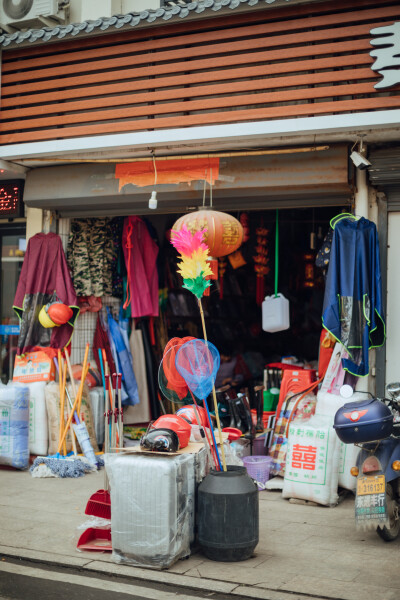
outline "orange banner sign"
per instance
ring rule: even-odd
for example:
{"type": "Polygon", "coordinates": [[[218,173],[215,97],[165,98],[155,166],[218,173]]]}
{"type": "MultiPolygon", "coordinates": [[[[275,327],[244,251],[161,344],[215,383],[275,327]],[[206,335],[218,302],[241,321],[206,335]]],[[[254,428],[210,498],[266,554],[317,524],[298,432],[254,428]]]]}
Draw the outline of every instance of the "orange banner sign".
{"type": "MultiPolygon", "coordinates": [[[[219,177],[219,158],[213,158],[189,159],[156,160],[157,180],[157,184],[172,184],[187,183],[196,180],[205,180],[213,185],[219,177]]],[[[119,192],[126,184],[132,184],[139,187],[152,186],[155,182],[155,172],[153,160],[138,162],[116,164],[115,178],[119,180],[119,192]]]]}

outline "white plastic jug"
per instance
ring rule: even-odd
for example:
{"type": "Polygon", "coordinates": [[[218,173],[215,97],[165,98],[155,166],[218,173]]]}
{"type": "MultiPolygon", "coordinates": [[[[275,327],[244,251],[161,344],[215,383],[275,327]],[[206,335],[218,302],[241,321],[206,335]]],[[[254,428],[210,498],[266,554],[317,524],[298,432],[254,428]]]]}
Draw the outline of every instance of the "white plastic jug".
{"type": "Polygon", "coordinates": [[[262,327],[264,331],[271,333],[288,329],[290,327],[289,308],[289,301],[280,293],[276,295],[266,296],[262,304],[262,327]]]}

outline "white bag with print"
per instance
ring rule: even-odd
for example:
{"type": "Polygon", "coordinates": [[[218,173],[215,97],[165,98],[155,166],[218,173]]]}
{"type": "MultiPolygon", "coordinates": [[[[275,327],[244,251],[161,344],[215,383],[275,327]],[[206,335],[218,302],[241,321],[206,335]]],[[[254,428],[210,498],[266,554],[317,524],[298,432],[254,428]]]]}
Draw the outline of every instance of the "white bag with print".
{"type": "Polygon", "coordinates": [[[338,500],[338,473],[340,444],[329,417],[315,416],[305,425],[292,423],[289,428],[289,433],[285,475],[282,496],[286,498],[295,498],[312,501],[324,505],[336,505],[338,500]]]}

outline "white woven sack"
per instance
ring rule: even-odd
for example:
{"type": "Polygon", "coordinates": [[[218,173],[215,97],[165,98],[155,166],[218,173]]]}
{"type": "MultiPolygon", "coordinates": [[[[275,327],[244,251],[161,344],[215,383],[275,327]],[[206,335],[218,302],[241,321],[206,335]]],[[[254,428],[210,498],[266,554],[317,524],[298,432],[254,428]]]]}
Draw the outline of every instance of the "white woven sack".
{"type": "MultiPolygon", "coordinates": [[[[339,475],[338,484],[342,488],[354,491],[356,487],[356,478],[350,474],[350,468],[356,465],[357,457],[359,452],[359,448],[351,444],[343,444],[338,438],[339,448],[339,460],[338,471],[339,475]]],[[[349,399],[345,399],[339,396],[319,390],[317,397],[316,415],[325,416],[333,426],[335,413],[346,403],[361,400],[365,400],[365,394],[355,392],[349,399]]]]}
{"type": "Polygon", "coordinates": [[[360,400],[365,400],[367,395],[355,392],[349,399],[343,398],[342,396],[333,394],[320,390],[317,395],[317,404],[315,414],[316,416],[319,415],[327,417],[330,417],[332,425],[333,425],[336,412],[346,403],[352,402],[360,400]]]}
{"type": "Polygon", "coordinates": [[[361,448],[351,444],[345,444],[339,441],[339,472],[338,485],[343,488],[354,492],[356,488],[357,478],[351,475],[350,469],[356,465],[357,459],[361,448]]]}
{"type": "Polygon", "coordinates": [[[25,387],[29,389],[29,454],[46,456],[48,453],[48,422],[45,395],[45,390],[47,382],[42,382],[22,383],[13,381],[13,385],[17,387],[25,387]]]}
{"type": "Polygon", "coordinates": [[[339,441],[329,419],[322,416],[315,416],[305,425],[292,423],[289,428],[289,434],[285,473],[282,496],[286,498],[295,498],[312,501],[324,505],[335,505],[338,500],[337,489],[338,485],[339,441]]]}
{"type": "Polygon", "coordinates": [[[48,425],[46,404],[45,397],[45,392],[46,382],[35,382],[31,383],[25,384],[29,389],[30,393],[29,414],[29,448],[30,454],[46,456],[48,451],[48,425]]]}

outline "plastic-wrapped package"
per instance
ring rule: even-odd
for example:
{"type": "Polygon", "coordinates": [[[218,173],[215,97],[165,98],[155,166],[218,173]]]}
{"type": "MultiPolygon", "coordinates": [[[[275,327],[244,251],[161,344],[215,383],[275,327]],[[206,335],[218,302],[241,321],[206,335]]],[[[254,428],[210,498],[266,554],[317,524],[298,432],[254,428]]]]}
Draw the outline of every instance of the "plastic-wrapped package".
{"type": "Polygon", "coordinates": [[[116,562],[162,569],[170,567],[177,560],[190,555],[190,546],[195,537],[195,496],[197,484],[203,479],[207,471],[207,457],[204,447],[198,453],[163,456],[138,452],[130,454],[105,454],[105,463],[111,486],[111,523],[113,558],[116,562]]]}
{"type": "Polygon", "coordinates": [[[25,387],[29,388],[29,394],[30,398],[29,405],[29,452],[34,455],[47,456],[48,452],[48,423],[45,394],[45,389],[48,382],[42,381],[26,383],[13,382],[13,386],[25,387]]]}
{"type": "Polygon", "coordinates": [[[227,441],[225,442],[224,443],[224,450],[225,454],[226,464],[229,465],[243,466],[243,461],[240,457],[234,450],[231,443],[227,441]]]}
{"type": "Polygon", "coordinates": [[[330,417],[319,415],[314,417],[307,423],[303,424],[295,422],[289,426],[289,436],[288,441],[285,473],[282,496],[286,498],[296,498],[313,501],[323,505],[337,505],[338,497],[337,489],[338,485],[339,451],[340,447],[339,441],[332,426],[330,417]]]}
{"type": "MultiPolygon", "coordinates": [[[[246,456],[250,456],[251,452],[250,440],[242,437],[237,440],[231,442],[230,445],[231,452],[239,459],[241,459],[246,456]]],[[[234,464],[236,463],[231,463],[234,464]]]]}
{"type": "Polygon", "coordinates": [[[27,386],[22,386],[8,385],[0,387],[0,464],[8,465],[20,469],[26,469],[29,465],[29,390],[27,386]]]}
{"type": "Polygon", "coordinates": [[[269,453],[273,460],[270,473],[284,477],[288,442],[287,434],[288,422],[293,420],[297,423],[301,422],[302,425],[310,420],[316,409],[317,399],[313,392],[308,393],[302,398],[303,393],[294,394],[290,391],[285,398],[279,413],[276,418],[275,426],[269,453]]]}
{"type": "Polygon", "coordinates": [[[97,387],[90,389],[89,395],[93,418],[95,434],[98,445],[102,445],[104,442],[105,425],[104,420],[104,392],[103,387],[97,387]]]}

